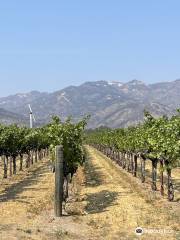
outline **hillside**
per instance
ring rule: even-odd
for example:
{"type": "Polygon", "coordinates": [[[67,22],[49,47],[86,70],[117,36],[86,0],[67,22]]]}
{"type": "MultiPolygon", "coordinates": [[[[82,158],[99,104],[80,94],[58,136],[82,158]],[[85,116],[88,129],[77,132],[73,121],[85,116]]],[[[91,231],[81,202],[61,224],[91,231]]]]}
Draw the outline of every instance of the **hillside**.
{"type": "Polygon", "coordinates": [[[90,82],[86,82],[79,86],[70,86],[64,89],[51,93],[43,93],[35,91],[24,94],[18,94],[2,98],[0,98],[0,107],[1,107],[11,112],[22,115],[27,119],[29,111],[27,106],[30,102],[37,120],[41,122],[48,122],[52,115],[60,115],[62,120],[71,115],[76,120],[87,114],[91,114],[91,119],[89,123],[89,127],[94,128],[102,125],[106,125],[110,127],[122,127],[137,123],[143,119],[143,110],[146,109],[150,111],[153,115],[158,116],[166,114],[170,115],[174,113],[176,108],[180,107],[180,80],[169,82],[165,82],[147,85],[141,81],[135,80],[126,83],[102,81],[90,82]]]}
{"type": "Polygon", "coordinates": [[[17,114],[13,112],[11,112],[2,108],[0,108],[0,122],[5,124],[18,123],[20,124],[27,123],[27,119],[23,116],[19,114],[17,114]]]}

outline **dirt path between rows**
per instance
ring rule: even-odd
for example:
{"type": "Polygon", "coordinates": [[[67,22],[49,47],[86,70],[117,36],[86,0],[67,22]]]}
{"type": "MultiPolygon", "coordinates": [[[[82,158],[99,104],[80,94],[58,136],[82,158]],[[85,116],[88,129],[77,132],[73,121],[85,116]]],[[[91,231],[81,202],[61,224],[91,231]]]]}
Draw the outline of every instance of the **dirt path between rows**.
{"type": "Polygon", "coordinates": [[[166,231],[166,234],[150,234],[146,233],[141,236],[141,239],[178,239],[177,232],[180,229],[178,224],[180,215],[179,206],[175,203],[168,204],[166,200],[153,200],[153,196],[149,192],[149,196],[143,189],[141,192],[141,183],[139,184],[131,175],[127,173],[98,151],[91,147],[87,147],[87,151],[89,156],[89,161],[87,162],[85,170],[86,174],[86,187],[82,189],[82,194],[86,195],[86,211],[88,212],[86,219],[94,228],[99,230],[102,239],[139,239],[134,232],[136,227],[140,226],[145,229],[160,229],[166,231]]]}
{"type": "Polygon", "coordinates": [[[61,218],[55,218],[53,208],[54,180],[54,175],[49,169],[49,165],[47,160],[43,160],[27,171],[18,174],[10,180],[8,180],[1,184],[0,191],[0,240],[56,240],[60,239],[67,240],[116,240],[130,239],[128,240],[141,239],[153,240],[160,239],[180,239],[177,234],[179,227],[179,208],[176,202],[169,204],[164,199],[153,201],[153,196],[147,194],[140,186],[131,175],[125,172],[117,166],[109,159],[99,152],[91,147],[86,147],[88,158],[84,167],[79,168],[71,186],[69,200],[65,208],[64,216],[61,218]],[[165,230],[166,234],[154,233],[152,234],[146,233],[141,236],[137,236],[134,232],[137,226],[149,229],[158,229],[165,230]]]}
{"type": "Polygon", "coordinates": [[[37,163],[29,169],[19,173],[15,176],[6,180],[2,181],[0,189],[0,239],[12,240],[15,239],[24,239],[27,234],[27,239],[31,239],[29,235],[32,233],[32,229],[34,218],[40,212],[45,209],[52,200],[53,188],[52,188],[54,180],[53,175],[49,169],[48,160],[43,160],[37,163]]]}

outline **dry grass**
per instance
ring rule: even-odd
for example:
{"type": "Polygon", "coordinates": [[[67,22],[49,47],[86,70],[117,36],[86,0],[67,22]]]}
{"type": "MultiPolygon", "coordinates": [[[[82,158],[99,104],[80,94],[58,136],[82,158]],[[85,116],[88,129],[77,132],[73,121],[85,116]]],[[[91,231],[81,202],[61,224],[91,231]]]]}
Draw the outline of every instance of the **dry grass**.
{"type": "Polygon", "coordinates": [[[55,218],[53,209],[54,203],[54,175],[51,171],[50,173],[48,160],[43,160],[33,166],[29,169],[22,172],[18,172],[17,176],[4,180],[0,188],[0,197],[1,201],[0,206],[0,212],[1,216],[0,221],[0,240],[14,239],[19,240],[50,240],[54,239],[73,240],[77,239],[84,240],[84,236],[88,236],[88,226],[80,221],[79,216],[82,216],[84,209],[81,203],[81,197],[79,194],[80,188],[84,186],[81,178],[83,175],[80,168],[76,177],[77,179],[74,181],[70,191],[72,199],[69,204],[69,209],[72,215],[67,216],[67,212],[64,212],[65,216],[61,218],[55,218]]]}
{"type": "Polygon", "coordinates": [[[16,176],[3,180],[3,183],[0,188],[0,201],[1,199],[0,208],[0,216],[1,214],[0,222],[0,226],[8,227],[8,232],[1,231],[0,235],[2,239],[10,239],[18,235],[19,239],[31,239],[31,235],[34,235],[35,227],[33,223],[35,215],[39,214],[43,210],[45,209],[52,200],[53,192],[54,192],[53,185],[54,179],[53,174],[49,171],[48,166],[48,161],[44,159],[32,166],[27,170],[27,169],[22,172],[18,172],[16,176]],[[10,238],[6,238],[10,235],[10,238]]]}
{"type": "Polygon", "coordinates": [[[69,201],[66,205],[66,210],[65,215],[61,218],[55,218],[53,209],[54,175],[49,170],[48,161],[44,160],[29,169],[17,174],[10,179],[3,180],[0,189],[0,212],[1,216],[0,221],[0,239],[5,240],[10,239],[31,240],[49,240],[53,239],[74,240],[114,240],[139,239],[134,233],[135,227],[140,226],[148,228],[172,229],[174,233],[165,235],[157,234],[150,234],[142,235],[140,239],[155,240],[162,239],[176,239],[174,235],[179,229],[179,206],[175,203],[168,203],[166,200],[153,195],[146,187],[142,188],[140,181],[119,168],[116,164],[93,148],[87,147],[88,159],[84,167],[80,167],[70,187],[70,196],[69,201]]]}
{"type": "MultiPolygon", "coordinates": [[[[175,195],[175,201],[179,201],[180,199],[180,168],[178,167],[173,169],[172,170],[172,180],[174,185],[175,195]]],[[[151,183],[151,179],[152,165],[150,160],[147,160],[146,163],[146,182],[151,183]]],[[[157,171],[157,187],[159,191],[160,189],[160,165],[158,162],[157,171]]],[[[167,198],[167,175],[165,171],[164,174],[164,189],[166,194],[165,195],[167,198]]],[[[140,161],[138,158],[138,163],[140,167],[140,161]]]]}
{"type": "MultiPolygon", "coordinates": [[[[86,217],[91,225],[100,232],[100,234],[105,239],[117,239],[121,237],[126,237],[123,239],[136,239],[137,236],[133,233],[137,226],[141,226],[145,228],[154,228],[178,230],[178,216],[169,211],[173,206],[174,202],[169,206],[165,205],[165,201],[153,200],[157,198],[151,194],[150,196],[148,191],[142,189],[138,180],[123,171],[110,160],[96,150],[90,147],[86,147],[89,154],[89,162],[86,167],[86,187],[80,192],[86,196],[86,210],[88,214],[86,217]]],[[[146,236],[141,236],[141,239],[165,239],[175,239],[174,233],[167,236],[149,234],[146,236]]]]}

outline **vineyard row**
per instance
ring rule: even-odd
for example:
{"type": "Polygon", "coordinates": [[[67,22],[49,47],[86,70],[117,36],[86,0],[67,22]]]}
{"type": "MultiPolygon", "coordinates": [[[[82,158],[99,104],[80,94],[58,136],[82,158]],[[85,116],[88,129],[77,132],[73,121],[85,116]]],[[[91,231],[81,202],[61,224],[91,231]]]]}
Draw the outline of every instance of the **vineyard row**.
{"type": "Polygon", "coordinates": [[[39,159],[41,160],[43,157],[47,156],[51,159],[52,165],[55,159],[55,146],[59,145],[63,145],[63,151],[64,157],[66,161],[65,163],[64,174],[65,176],[70,173],[74,173],[79,165],[84,161],[83,144],[83,131],[86,124],[86,118],[74,125],[69,118],[65,123],[62,123],[58,117],[53,117],[52,121],[48,124],[42,127],[36,128],[31,129],[24,126],[18,126],[15,124],[7,126],[8,125],[0,125],[0,146],[1,166],[3,165],[4,172],[3,173],[3,177],[6,178],[8,177],[8,171],[10,176],[16,174],[17,168],[17,162],[19,165],[19,170],[22,171],[25,164],[25,168],[27,168],[39,159]]]}
{"type": "Polygon", "coordinates": [[[139,125],[122,129],[114,129],[102,128],[94,130],[87,131],[86,136],[86,143],[93,146],[105,154],[109,157],[114,160],[123,168],[130,172],[136,177],[138,168],[137,163],[137,159],[139,158],[141,162],[140,170],[141,172],[141,178],[142,182],[145,182],[145,172],[146,160],[150,160],[152,164],[152,190],[155,191],[157,190],[157,164],[160,163],[160,172],[161,190],[161,194],[164,195],[164,171],[168,172],[167,173],[167,180],[168,198],[171,202],[174,198],[174,187],[172,181],[171,173],[173,168],[178,167],[180,162],[180,120],[179,109],[176,115],[169,118],[165,116],[158,118],[154,118],[149,112],[145,112],[145,119],[144,123],[139,125]]]}

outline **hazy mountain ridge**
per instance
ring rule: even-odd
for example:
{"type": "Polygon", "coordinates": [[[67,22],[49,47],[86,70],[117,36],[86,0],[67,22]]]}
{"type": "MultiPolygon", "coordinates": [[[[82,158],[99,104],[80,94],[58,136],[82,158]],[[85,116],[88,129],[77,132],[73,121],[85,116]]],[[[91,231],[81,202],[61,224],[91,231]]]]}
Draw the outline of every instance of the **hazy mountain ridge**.
{"type": "Polygon", "coordinates": [[[103,125],[106,125],[110,127],[121,127],[137,123],[143,119],[143,110],[146,109],[152,112],[156,116],[167,114],[170,115],[174,113],[176,108],[180,107],[180,80],[151,84],[147,85],[141,81],[135,80],[125,83],[114,81],[108,81],[100,80],[102,81],[90,82],[86,82],[78,86],[71,86],[53,93],[43,93],[35,91],[25,94],[18,94],[2,98],[0,98],[0,107],[12,112],[23,115],[27,119],[29,111],[28,108],[28,103],[30,103],[37,120],[42,122],[46,122],[50,119],[52,115],[59,115],[63,119],[64,119],[71,114],[76,121],[86,114],[91,114],[91,118],[89,123],[89,127],[95,127],[103,125]]]}
{"type": "Polygon", "coordinates": [[[21,124],[25,124],[27,121],[27,119],[23,116],[19,114],[17,114],[13,112],[8,111],[2,108],[0,108],[0,122],[6,124],[17,123],[21,124]]]}

